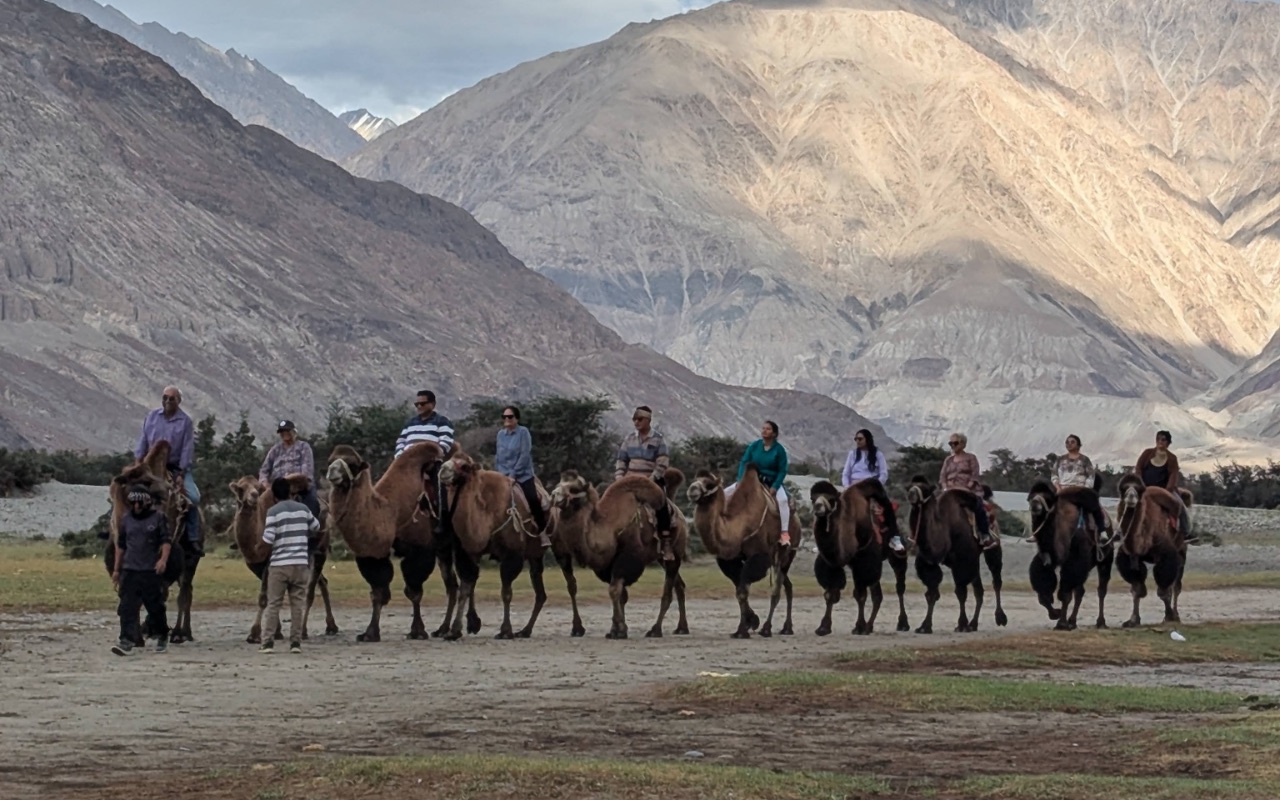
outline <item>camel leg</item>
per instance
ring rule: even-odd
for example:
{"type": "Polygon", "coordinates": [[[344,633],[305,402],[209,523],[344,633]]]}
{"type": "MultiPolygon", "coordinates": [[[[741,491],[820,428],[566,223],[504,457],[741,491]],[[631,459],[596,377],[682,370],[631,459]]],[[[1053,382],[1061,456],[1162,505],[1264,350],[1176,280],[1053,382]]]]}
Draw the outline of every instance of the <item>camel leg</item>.
{"type": "Polygon", "coordinates": [[[775,564],[771,571],[772,585],[770,595],[770,603],[769,610],[764,623],[758,633],[763,637],[770,637],[772,633],[772,620],[782,595],[784,587],[782,577],[782,572],[780,566],[775,564]]]}
{"type": "Polygon", "coordinates": [[[1096,627],[1103,630],[1108,627],[1105,616],[1105,601],[1112,572],[1114,553],[1108,555],[1104,554],[1103,559],[1097,564],[1098,582],[1097,594],[1099,605],[1098,616],[1096,622],[1096,627]]]}
{"type": "Polygon", "coordinates": [[[995,620],[998,627],[1005,627],[1008,623],[1008,617],[1002,606],[1002,580],[1003,548],[998,546],[982,552],[984,559],[991,574],[992,586],[995,596],[996,607],[995,612],[995,620]]]}
{"type": "Polygon", "coordinates": [[[380,642],[380,616],[382,608],[391,601],[390,583],[394,574],[394,569],[389,558],[376,558],[358,557],[356,561],[358,569],[370,587],[371,619],[365,631],[357,636],[357,642],[380,642]]]}
{"type": "Polygon", "coordinates": [[[1044,607],[1050,620],[1062,620],[1062,612],[1055,602],[1054,596],[1059,582],[1057,573],[1053,567],[1044,565],[1038,555],[1031,560],[1029,567],[1029,576],[1031,585],[1039,603],[1044,607]]]}
{"type": "Polygon", "coordinates": [[[580,615],[576,597],[578,588],[571,555],[556,556],[564,576],[570,599],[573,617],[571,632],[571,636],[577,638],[585,635],[585,630],[580,615]]]}
{"type": "Polygon", "coordinates": [[[479,564],[467,553],[459,549],[453,554],[453,564],[456,571],[458,582],[458,593],[455,605],[455,614],[450,627],[444,638],[450,641],[455,641],[461,639],[463,634],[463,622],[464,614],[463,610],[473,599],[475,585],[479,576],[479,564]]]}
{"type": "Polygon", "coordinates": [[[1141,626],[1140,610],[1140,601],[1148,594],[1145,583],[1147,572],[1146,563],[1122,553],[1115,562],[1122,576],[1130,585],[1130,591],[1133,603],[1131,617],[1122,624],[1122,628],[1135,628],[1141,626]]]}
{"type": "Polygon", "coordinates": [[[732,638],[746,639],[751,637],[751,632],[750,618],[755,616],[749,604],[750,583],[744,579],[740,579],[736,587],[736,596],[740,609],[740,624],[738,630],[732,634],[732,638]]]}
{"type": "Polygon", "coordinates": [[[518,638],[530,638],[534,626],[547,599],[543,576],[544,570],[544,562],[540,553],[539,556],[528,560],[531,584],[535,594],[535,603],[527,624],[514,635],[518,638]]]}
{"type": "Polygon", "coordinates": [[[258,599],[258,606],[257,613],[246,642],[252,644],[257,644],[261,642],[261,631],[262,619],[267,603],[266,576],[266,569],[264,568],[259,576],[260,588],[258,599]]]}
{"type": "Polygon", "coordinates": [[[955,628],[955,632],[968,632],[970,629],[970,624],[967,612],[967,606],[970,584],[956,578],[953,571],[953,580],[955,584],[954,592],[959,604],[959,615],[957,624],[955,628]]]}
{"type": "Polygon", "coordinates": [[[180,579],[178,598],[178,616],[179,624],[169,638],[171,643],[181,643],[194,641],[191,629],[191,609],[193,601],[193,582],[199,558],[187,552],[187,562],[180,579]]]}
{"type": "Polygon", "coordinates": [[[896,628],[897,632],[906,632],[910,630],[909,620],[905,607],[906,579],[907,563],[905,559],[890,554],[890,564],[895,576],[895,589],[899,604],[899,615],[896,628]]]}
{"type": "Polygon", "coordinates": [[[1084,595],[1084,586],[1082,585],[1075,588],[1072,593],[1073,597],[1073,605],[1069,620],[1070,629],[1075,630],[1077,626],[1077,620],[1078,614],[1084,595]]]}
{"type": "Polygon", "coordinates": [[[410,630],[406,638],[413,640],[427,640],[429,635],[426,629],[421,610],[424,584],[434,570],[435,566],[434,554],[424,548],[415,548],[403,547],[400,567],[404,585],[404,593],[412,607],[412,618],[410,630]]]}
{"type": "Polygon", "coordinates": [[[975,572],[975,576],[971,586],[974,598],[974,609],[967,628],[968,632],[974,632],[978,631],[981,610],[983,606],[985,595],[985,590],[980,569],[975,572]]]}
{"type": "Polygon", "coordinates": [[[494,638],[502,640],[513,639],[514,635],[510,617],[510,608],[513,596],[512,585],[515,579],[523,571],[524,563],[523,557],[519,555],[513,556],[509,555],[499,563],[499,569],[501,580],[501,595],[503,606],[503,620],[498,633],[494,638]]]}
{"type": "Polygon", "coordinates": [[[841,593],[847,584],[847,576],[844,568],[835,566],[818,554],[814,561],[814,573],[818,583],[824,590],[823,596],[826,604],[824,615],[815,632],[816,636],[825,636],[830,635],[832,628],[833,607],[840,602],[841,593]]]}
{"type": "Polygon", "coordinates": [[[613,617],[610,631],[606,635],[606,639],[625,639],[629,636],[625,620],[625,601],[627,592],[622,577],[614,576],[609,585],[609,593],[613,609],[613,617]]]}
{"type": "Polygon", "coordinates": [[[331,601],[328,590],[328,582],[324,572],[324,567],[327,562],[327,552],[323,549],[319,549],[315,555],[308,585],[306,604],[303,620],[302,636],[304,640],[309,638],[308,627],[310,611],[314,603],[317,588],[319,589],[325,606],[326,616],[326,628],[325,635],[334,635],[338,632],[336,622],[333,616],[331,601]]]}
{"type": "Polygon", "coordinates": [[[839,602],[840,595],[840,591],[836,589],[826,589],[824,592],[824,599],[826,603],[826,609],[823,618],[814,633],[818,636],[829,636],[832,630],[832,617],[834,605],[839,602]]]}
{"type": "Polygon", "coordinates": [[[866,624],[866,634],[870,634],[874,632],[874,625],[883,602],[883,591],[879,580],[877,580],[869,586],[872,604],[872,608],[866,624]]]}
{"type": "Polygon", "coordinates": [[[444,638],[448,635],[458,602],[459,586],[456,572],[454,568],[452,554],[450,546],[445,546],[437,549],[437,565],[443,582],[445,586],[447,602],[445,613],[441,624],[433,635],[437,638],[444,638]]]}
{"type": "Polygon", "coordinates": [[[674,632],[675,635],[688,635],[690,634],[686,613],[686,597],[685,595],[686,585],[682,577],[677,571],[674,587],[676,598],[678,614],[677,626],[674,632]]]}
{"type": "Polygon", "coordinates": [[[1176,591],[1179,580],[1181,569],[1177,552],[1162,552],[1158,556],[1152,570],[1152,575],[1157,587],[1157,595],[1163,601],[1165,608],[1164,622],[1180,622],[1176,607],[1176,591]]]}
{"type": "Polygon", "coordinates": [[[324,574],[320,574],[317,579],[317,586],[320,592],[325,608],[326,625],[325,636],[335,636],[340,632],[334,616],[333,611],[329,588],[329,583],[327,578],[324,574]]]}
{"type": "Polygon", "coordinates": [[[915,631],[919,634],[931,634],[933,630],[933,615],[935,606],[940,597],[939,587],[942,579],[942,568],[938,565],[927,562],[917,556],[916,565],[917,575],[925,586],[925,597],[927,605],[926,616],[922,623],[915,631]]]}
{"type": "Polygon", "coordinates": [[[679,562],[678,557],[669,562],[663,562],[664,570],[664,583],[659,612],[656,622],[646,634],[646,638],[661,638],[663,634],[663,623],[672,601],[676,582],[679,578],[679,562]]]}
{"type": "Polygon", "coordinates": [[[785,603],[785,617],[783,626],[778,635],[786,636],[790,636],[794,634],[792,615],[793,601],[793,585],[789,578],[789,571],[784,569],[781,575],[781,579],[785,603]]]}
{"type": "Polygon", "coordinates": [[[868,628],[865,611],[866,603],[868,598],[869,590],[867,586],[860,584],[855,580],[855,584],[853,594],[858,607],[858,616],[852,633],[855,635],[866,635],[870,632],[868,628]]]}

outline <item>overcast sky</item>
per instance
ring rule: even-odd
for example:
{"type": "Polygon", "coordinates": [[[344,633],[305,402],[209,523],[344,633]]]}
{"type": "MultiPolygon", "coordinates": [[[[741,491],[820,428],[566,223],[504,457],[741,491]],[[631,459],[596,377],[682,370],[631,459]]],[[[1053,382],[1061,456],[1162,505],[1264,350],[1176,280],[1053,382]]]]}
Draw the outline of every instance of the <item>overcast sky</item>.
{"type": "Polygon", "coordinates": [[[362,106],[377,114],[405,121],[455,91],[522,62],[554,52],[605,39],[632,21],[646,22],[710,4],[710,0],[359,0],[98,0],[114,6],[138,23],[156,21],[173,31],[186,33],[224,50],[230,48],[254,58],[335,113],[362,106]]]}

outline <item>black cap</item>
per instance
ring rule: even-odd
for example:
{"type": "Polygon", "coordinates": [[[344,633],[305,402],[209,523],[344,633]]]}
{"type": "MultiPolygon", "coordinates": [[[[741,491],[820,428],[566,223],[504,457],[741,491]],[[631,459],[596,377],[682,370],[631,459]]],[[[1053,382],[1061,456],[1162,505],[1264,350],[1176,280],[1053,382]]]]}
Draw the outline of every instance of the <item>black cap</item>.
{"type": "Polygon", "coordinates": [[[278,422],[277,432],[292,431],[296,430],[295,424],[290,420],[285,419],[278,422]]]}

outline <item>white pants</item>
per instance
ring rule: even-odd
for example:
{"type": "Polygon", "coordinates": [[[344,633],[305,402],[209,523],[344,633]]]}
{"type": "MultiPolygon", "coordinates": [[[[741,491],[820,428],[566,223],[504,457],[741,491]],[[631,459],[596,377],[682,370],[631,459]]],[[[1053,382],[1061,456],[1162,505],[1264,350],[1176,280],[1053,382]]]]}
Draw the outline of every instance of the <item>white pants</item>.
{"type": "MultiPolygon", "coordinates": [[[[775,495],[781,520],[781,529],[782,533],[789,533],[789,506],[788,497],[784,487],[777,490],[775,495]]],[[[726,500],[731,497],[738,487],[737,482],[727,487],[724,492],[726,500]]]]}

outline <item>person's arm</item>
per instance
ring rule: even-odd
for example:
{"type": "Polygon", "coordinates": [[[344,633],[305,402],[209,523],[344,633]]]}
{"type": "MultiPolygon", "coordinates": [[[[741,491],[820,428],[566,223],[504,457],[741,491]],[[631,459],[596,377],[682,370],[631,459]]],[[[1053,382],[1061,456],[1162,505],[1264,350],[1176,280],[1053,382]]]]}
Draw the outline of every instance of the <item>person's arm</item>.
{"type": "Polygon", "coordinates": [[[889,479],[889,470],[886,457],[883,452],[878,450],[877,453],[877,470],[878,476],[882,484],[887,487],[889,479]]]}
{"type": "Polygon", "coordinates": [[[1153,454],[1153,450],[1150,447],[1141,453],[1134,467],[1134,473],[1140,477],[1144,468],[1148,465],[1153,454]]]}
{"type": "Polygon", "coordinates": [[[1177,457],[1173,453],[1168,454],[1169,479],[1166,487],[1168,491],[1176,495],[1180,476],[1180,471],[1177,457]]]}
{"type": "Polygon", "coordinates": [[[165,573],[171,550],[171,542],[166,538],[160,548],[160,555],[155,568],[156,574],[161,575],[165,573]]]}
{"type": "Polygon", "coordinates": [[[396,441],[394,457],[399,457],[403,452],[407,445],[408,433],[410,429],[414,424],[417,418],[415,417],[405,423],[396,441]]]}
{"type": "Polygon", "coordinates": [[[148,425],[151,417],[150,413],[145,417],[138,441],[135,447],[134,454],[136,460],[141,460],[146,454],[149,444],[147,433],[148,425]]]}
{"type": "Polygon", "coordinates": [[[654,471],[652,477],[656,481],[661,482],[665,477],[666,472],[669,467],[669,451],[664,439],[659,433],[654,471]]]}
{"type": "Polygon", "coordinates": [[[513,477],[524,472],[531,474],[534,472],[532,458],[532,449],[531,434],[528,429],[521,427],[518,444],[518,452],[514,470],[513,471],[513,477]]]}
{"type": "Polygon", "coordinates": [[[785,448],[781,443],[775,442],[775,447],[779,448],[779,453],[776,459],[779,467],[771,487],[775,492],[783,487],[789,467],[789,460],[787,452],[785,448]]]}
{"type": "Polygon", "coordinates": [[[435,434],[439,445],[444,455],[449,455],[454,442],[454,430],[450,420],[442,415],[436,414],[436,430],[435,434]]]}
{"type": "Polygon", "coordinates": [[[967,461],[969,466],[969,487],[980,499],[983,493],[980,477],[981,469],[976,455],[969,452],[967,461]]]}
{"type": "Polygon", "coordinates": [[[614,479],[617,480],[622,478],[626,473],[629,462],[629,458],[627,445],[627,441],[625,438],[623,442],[619,447],[615,461],[615,470],[614,479]]]}
{"type": "Polygon", "coordinates": [[[276,539],[278,534],[277,525],[277,518],[273,510],[268,513],[262,536],[263,543],[267,548],[272,548],[276,539]]]}
{"type": "Polygon", "coordinates": [[[314,486],[316,479],[314,458],[314,454],[310,444],[301,440],[298,444],[303,448],[302,459],[302,468],[303,472],[310,480],[314,486]]]}
{"type": "Polygon", "coordinates": [[[185,425],[184,425],[180,450],[179,467],[184,472],[188,470],[193,466],[194,460],[194,423],[188,415],[185,425]]]}
{"type": "Polygon", "coordinates": [[[949,455],[945,457],[940,470],[938,480],[938,486],[939,490],[945,490],[948,488],[947,479],[949,467],[952,462],[953,456],[949,455]]]}
{"type": "Polygon", "coordinates": [[[857,451],[856,449],[849,452],[843,468],[841,482],[842,488],[846,488],[852,484],[852,477],[854,466],[856,462],[857,451]]]}
{"type": "Polygon", "coordinates": [[[1094,485],[1096,472],[1096,468],[1088,457],[1082,455],[1082,464],[1085,482],[1085,487],[1092,488],[1094,485]]]}
{"type": "Polygon", "coordinates": [[[278,445],[273,445],[269,450],[260,468],[258,476],[259,481],[264,484],[269,484],[273,470],[278,451],[278,445]]]}
{"type": "Polygon", "coordinates": [[[119,590],[120,577],[126,548],[127,537],[118,535],[116,544],[115,555],[115,560],[113,568],[112,576],[113,585],[119,590]]]}

